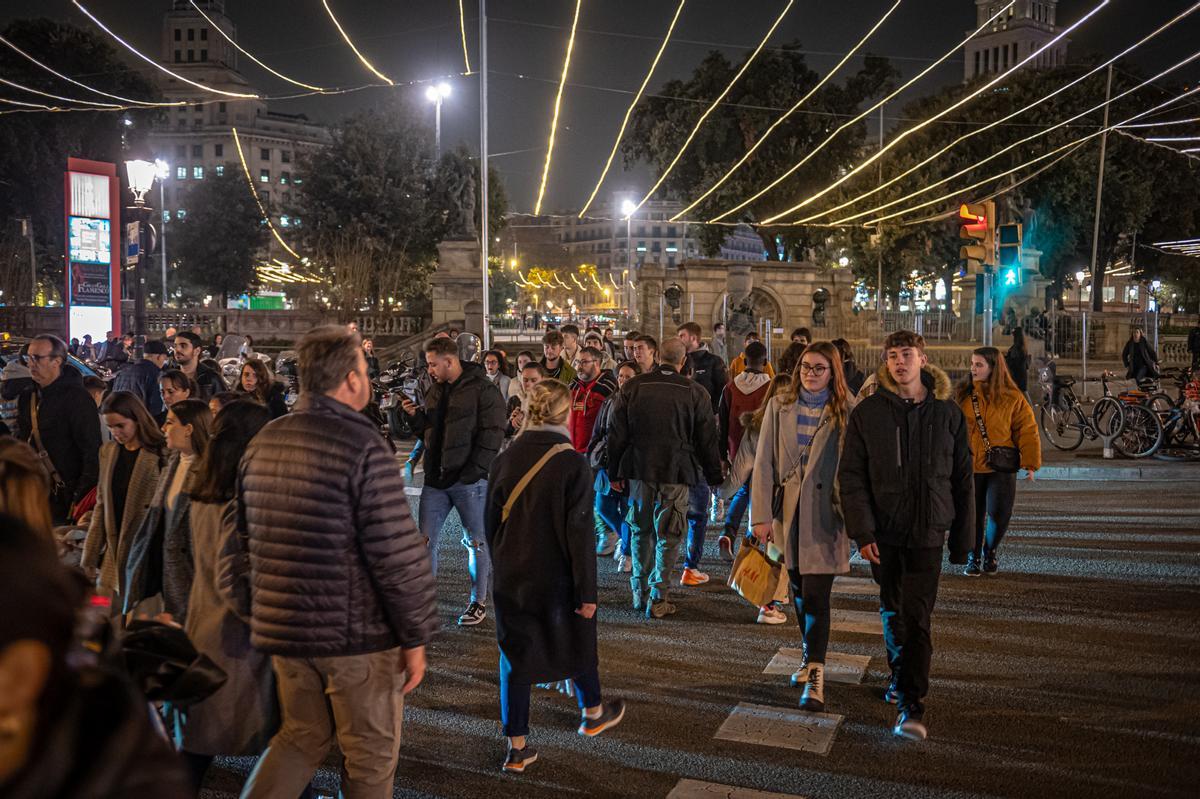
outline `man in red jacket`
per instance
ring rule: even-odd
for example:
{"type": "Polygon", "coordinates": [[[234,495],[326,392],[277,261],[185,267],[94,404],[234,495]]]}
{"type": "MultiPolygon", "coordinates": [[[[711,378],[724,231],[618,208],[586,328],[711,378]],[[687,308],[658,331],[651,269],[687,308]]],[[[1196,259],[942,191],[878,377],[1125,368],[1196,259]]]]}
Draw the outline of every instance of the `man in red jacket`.
{"type": "Polygon", "coordinates": [[[576,452],[587,453],[595,421],[605,400],[618,389],[612,373],[601,369],[603,353],[593,346],[580,349],[576,360],[577,374],[570,384],[572,403],[568,424],[571,440],[576,452]]]}

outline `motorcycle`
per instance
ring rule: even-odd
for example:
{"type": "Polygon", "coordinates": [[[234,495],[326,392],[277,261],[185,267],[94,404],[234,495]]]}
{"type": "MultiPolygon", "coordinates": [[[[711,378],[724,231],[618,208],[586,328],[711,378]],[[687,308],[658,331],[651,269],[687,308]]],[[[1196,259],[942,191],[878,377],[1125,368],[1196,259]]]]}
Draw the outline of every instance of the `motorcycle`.
{"type": "Polygon", "coordinates": [[[418,402],[417,386],[419,373],[404,361],[396,361],[388,365],[373,383],[373,387],[380,412],[384,415],[389,434],[393,439],[404,440],[415,437],[410,416],[402,410],[402,402],[405,398],[414,403],[418,402]]]}

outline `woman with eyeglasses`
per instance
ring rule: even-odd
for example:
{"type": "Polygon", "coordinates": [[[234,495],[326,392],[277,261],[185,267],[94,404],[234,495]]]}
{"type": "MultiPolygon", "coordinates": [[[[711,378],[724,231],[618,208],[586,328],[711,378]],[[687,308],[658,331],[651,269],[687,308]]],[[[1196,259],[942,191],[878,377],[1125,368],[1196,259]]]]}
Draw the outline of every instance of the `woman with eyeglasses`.
{"type": "Polygon", "coordinates": [[[846,422],[853,403],[845,382],[840,355],[831,343],[823,341],[808,345],[801,356],[787,390],[769,400],[760,431],[751,485],[752,530],[756,539],[763,543],[773,540],[783,551],[798,622],[801,628],[804,659],[800,668],[792,677],[793,685],[805,684],[799,707],[816,713],[825,710],[825,664],[831,623],[830,600],[834,576],[849,571],[850,543],[835,499],[837,471],[846,422]],[[781,502],[773,502],[775,491],[782,491],[781,502]],[[777,503],[780,508],[778,518],[773,509],[777,503]]]}

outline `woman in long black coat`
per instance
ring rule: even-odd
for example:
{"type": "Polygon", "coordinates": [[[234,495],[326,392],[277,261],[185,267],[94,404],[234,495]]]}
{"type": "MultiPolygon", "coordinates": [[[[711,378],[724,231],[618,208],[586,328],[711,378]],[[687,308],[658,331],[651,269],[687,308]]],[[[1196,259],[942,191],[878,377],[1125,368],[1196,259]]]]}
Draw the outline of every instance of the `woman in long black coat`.
{"type": "Polygon", "coordinates": [[[522,433],[493,463],[489,476],[485,522],[493,569],[493,598],[500,657],[500,694],[502,722],[510,746],[503,770],[520,773],[537,758],[536,750],[526,744],[531,688],[536,684],[572,679],[583,718],[577,732],[590,738],[621,722],[625,708],[623,700],[601,702],[596,635],[597,588],[594,543],[592,472],[585,457],[572,449],[566,425],[572,404],[568,388],[555,380],[544,380],[531,389],[522,433]]]}
{"type": "Polygon", "coordinates": [[[1140,381],[1158,376],[1158,357],[1140,329],[1134,328],[1122,354],[1122,360],[1127,369],[1126,378],[1140,381]]]}

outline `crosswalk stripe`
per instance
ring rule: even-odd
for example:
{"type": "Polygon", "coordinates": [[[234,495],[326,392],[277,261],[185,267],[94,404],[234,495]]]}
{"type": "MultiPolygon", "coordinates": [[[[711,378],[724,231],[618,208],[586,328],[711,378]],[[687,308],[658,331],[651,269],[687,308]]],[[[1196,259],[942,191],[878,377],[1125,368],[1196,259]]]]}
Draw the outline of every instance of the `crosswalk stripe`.
{"type": "Polygon", "coordinates": [[[803,751],[824,755],[830,751],[837,730],[844,717],[837,714],[807,712],[799,709],[785,709],[744,702],[737,705],[715,734],[715,739],[803,751]]]}
{"type": "Polygon", "coordinates": [[[882,635],[882,622],[877,612],[869,611],[860,611],[833,609],[831,613],[831,630],[842,632],[882,635]]]}
{"type": "MultiPolygon", "coordinates": [[[[861,683],[871,660],[870,656],[827,651],[825,661],[825,678],[827,682],[854,684],[861,683]]],[[[781,648],[764,670],[763,674],[774,675],[791,675],[799,668],[803,658],[803,650],[799,648],[781,648]]]]}
{"type": "Polygon", "coordinates": [[[863,577],[852,577],[840,576],[835,578],[832,590],[832,594],[840,594],[860,596],[879,596],[879,586],[872,579],[863,577]]]}
{"type": "Polygon", "coordinates": [[[715,796],[724,799],[806,799],[803,796],[777,793],[684,778],[680,780],[665,799],[710,799],[715,796]]]}

